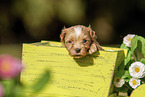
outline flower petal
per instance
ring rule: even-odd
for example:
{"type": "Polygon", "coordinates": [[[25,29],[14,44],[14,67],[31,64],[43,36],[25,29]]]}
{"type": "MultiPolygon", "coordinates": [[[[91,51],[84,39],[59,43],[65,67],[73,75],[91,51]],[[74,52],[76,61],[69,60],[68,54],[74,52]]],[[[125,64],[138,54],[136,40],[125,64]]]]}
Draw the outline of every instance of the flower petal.
{"type": "Polygon", "coordinates": [[[133,78],[131,78],[129,82],[129,84],[133,89],[137,88],[140,84],[140,82],[141,80],[133,78]]]}
{"type": "Polygon", "coordinates": [[[139,62],[134,62],[134,64],[133,62],[129,68],[129,72],[132,77],[137,78],[143,78],[145,75],[145,65],[143,63],[139,62]]]}
{"type": "Polygon", "coordinates": [[[120,79],[120,78],[115,76],[114,78],[114,82],[113,82],[115,87],[121,87],[125,84],[125,80],[124,79],[120,79]]]}
{"type": "Polygon", "coordinates": [[[22,69],[22,67],[21,60],[9,55],[0,55],[0,78],[5,79],[13,78],[19,75],[22,69]]]}
{"type": "Polygon", "coordinates": [[[136,35],[132,34],[129,34],[123,38],[123,42],[127,47],[131,47],[131,42],[132,38],[136,35]]]}

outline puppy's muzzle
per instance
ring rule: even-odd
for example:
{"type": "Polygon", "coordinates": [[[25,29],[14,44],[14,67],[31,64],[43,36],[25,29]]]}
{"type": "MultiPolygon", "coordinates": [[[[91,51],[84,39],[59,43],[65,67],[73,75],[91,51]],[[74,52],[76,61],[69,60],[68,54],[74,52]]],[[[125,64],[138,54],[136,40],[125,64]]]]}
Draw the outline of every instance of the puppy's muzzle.
{"type": "Polygon", "coordinates": [[[80,53],[81,49],[77,48],[76,51],[76,53],[80,53]]]}
{"type": "Polygon", "coordinates": [[[82,55],[81,50],[80,48],[76,48],[75,51],[76,53],[72,55],[74,58],[80,58],[86,55],[87,54],[83,54],[82,55]]]}

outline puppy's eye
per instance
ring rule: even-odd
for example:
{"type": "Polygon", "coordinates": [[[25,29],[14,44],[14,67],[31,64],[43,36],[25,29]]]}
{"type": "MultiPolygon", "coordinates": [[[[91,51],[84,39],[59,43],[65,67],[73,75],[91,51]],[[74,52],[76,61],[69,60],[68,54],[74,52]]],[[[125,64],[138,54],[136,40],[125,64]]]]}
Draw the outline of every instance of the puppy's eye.
{"type": "Polygon", "coordinates": [[[72,41],[68,41],[68,43],[72,43],[72,41]]]}
{"type": "Polygon", "coordinates": [[[86,43],[88,41],[84,39],[83,42],[84,43],[86,43]]]}

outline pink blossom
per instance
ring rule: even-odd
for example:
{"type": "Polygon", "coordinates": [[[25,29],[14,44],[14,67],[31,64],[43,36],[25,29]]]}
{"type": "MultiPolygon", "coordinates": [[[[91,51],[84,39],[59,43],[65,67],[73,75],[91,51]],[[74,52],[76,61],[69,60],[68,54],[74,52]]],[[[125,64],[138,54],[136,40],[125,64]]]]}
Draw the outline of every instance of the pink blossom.
{"type": "Polygon", "coordinates": [[[8,55],[3,54],[5,55],[0,55],[0,78],[3,79],[8,79],[13,78],[19,75],[22,69],[22,67],[21,60],[12,56],[8,55]]]}
{"type": "Polygon", "coordinates": [[[0,97],[3,97],[4,91],[4,89],[1,83],[0,84],[0,97]]]}

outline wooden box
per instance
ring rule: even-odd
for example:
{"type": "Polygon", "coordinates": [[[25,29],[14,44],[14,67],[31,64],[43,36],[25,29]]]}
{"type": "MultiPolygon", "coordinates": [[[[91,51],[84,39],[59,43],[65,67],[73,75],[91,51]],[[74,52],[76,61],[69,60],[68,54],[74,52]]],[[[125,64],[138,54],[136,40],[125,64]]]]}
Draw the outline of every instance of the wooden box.
{"type": "MultiPolygon", "coordinates": [[[[104,47],[105,51],[98,51],[92,55],[88,55],[85,57],[78,59],[73,58],[69,55],[67,50],[63,47],[62,46],[60,42],[44,41],[42,41],[39,43],[23,44],[22,58],[24,63],[26,64],[26,68],[21,74],[21,82],[26,85],[30,85],[34,83],[45,70],[50,70],[51,72],[51,83],[46,86],[42,91],[38,93],[36,97],[106,97],[111,96],[109,97],[113,97],[117,94],[113,94],[113,87],[112,83],[113,75],[115,70],[125,57],[126,53],[126,51],[118,48],[104,47]]],[[[32,92],[29,90],[25,92],[28,94],[32,92]]]]}

